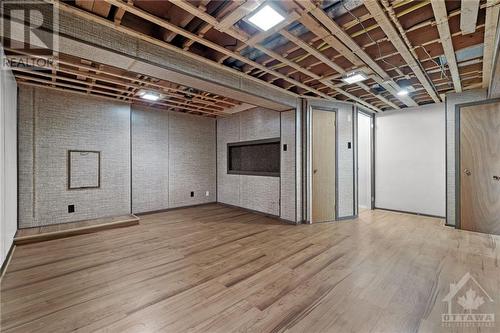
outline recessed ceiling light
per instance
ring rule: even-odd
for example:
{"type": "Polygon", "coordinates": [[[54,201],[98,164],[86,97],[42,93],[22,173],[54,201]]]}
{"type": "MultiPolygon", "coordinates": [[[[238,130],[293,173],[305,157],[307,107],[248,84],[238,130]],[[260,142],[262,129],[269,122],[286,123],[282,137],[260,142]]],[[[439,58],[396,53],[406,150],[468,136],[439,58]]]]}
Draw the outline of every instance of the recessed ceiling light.
{"type": "Polygon", "coordinates": [[[284,20],[285,18],[279,13],[269,5],[265,5],[259,9],[256,13],[251,16],[248,20],[250,22],[262,30],[266,31],[275,26],[284,20]]]}
{"type": "Polygon", "coordinates": [[[342,81],[348,84],[351,84],[363,81],[367,79],[368,77],[362,72],[361,72],[357,71],[359,72],[354,72],[346,74],[342,79],[342,81]]]}
{"type": "Polygon", "coordinates": [[[160,99],[160,95],[154,92],[145,92],[140,95],[141,97],[142,98],[151,101],[156,101],[160,99]]]}
{"type": "Polygon", "coordinates": [[[399,96],[404,96],[408,95],[409,91],[406,89],[402,89],[398,91],[397,94],[399,96]]]}

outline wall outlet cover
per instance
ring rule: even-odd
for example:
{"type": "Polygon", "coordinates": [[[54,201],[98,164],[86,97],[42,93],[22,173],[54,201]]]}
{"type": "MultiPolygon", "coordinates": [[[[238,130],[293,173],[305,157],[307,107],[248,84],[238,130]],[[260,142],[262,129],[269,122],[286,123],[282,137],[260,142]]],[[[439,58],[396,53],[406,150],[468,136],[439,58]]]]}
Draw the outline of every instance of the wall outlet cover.
{"type": "Polygon", "coordinates": [[[206,191],[206,195],[207,197],[211,194],[210,193],[209,191],[206,191]]]}

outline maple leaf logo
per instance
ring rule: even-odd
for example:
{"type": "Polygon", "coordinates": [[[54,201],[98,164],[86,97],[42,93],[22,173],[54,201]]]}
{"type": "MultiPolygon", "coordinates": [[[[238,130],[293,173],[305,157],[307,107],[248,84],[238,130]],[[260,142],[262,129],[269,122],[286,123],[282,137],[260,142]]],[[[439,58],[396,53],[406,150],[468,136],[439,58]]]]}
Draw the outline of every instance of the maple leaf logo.
{"type": "Polygon", "coordinates": [[[462,306],[464,310],[469,311],[469,313],[472,313],[472,310],[477,310],[483,303],[484,305],[484,301],[483,297],[477,296],[475,291],[469,288],[470,289],[466,292],[465,296],[460,296],[458,299],[458,304],[462,306]]]}

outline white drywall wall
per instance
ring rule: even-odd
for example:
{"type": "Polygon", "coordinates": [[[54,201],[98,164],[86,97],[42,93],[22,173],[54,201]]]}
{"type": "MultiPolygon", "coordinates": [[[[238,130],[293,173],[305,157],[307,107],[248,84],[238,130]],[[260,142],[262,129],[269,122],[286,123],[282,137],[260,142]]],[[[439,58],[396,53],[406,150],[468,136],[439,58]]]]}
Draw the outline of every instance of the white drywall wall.
{"type": "MultiPolygon", "coordinates": [[[[17,230],[17,131],[17,87],[15,79],[11,71],[5,68],[0,68],[0,172],[0,265],[3,264],[5,259],[12,244],[14,236],[17,230]]],[[[0,61],[4,65],[4,58],[3,48],[0,47],[0,61]]]]}
{"type": "Polygon", "coordinates": [[[375,153],[376,207],[440,216],[445,216],[445,107],[443,103],[407,109],[401,111],[385,113],[376,115],[376,128],[375,153]]]}
{"type": "Polygon", "coordinates": [[[371,208],[371,118],[359,112],[358,117],[358,179],[359,201],[359,208],[371,208]]]}

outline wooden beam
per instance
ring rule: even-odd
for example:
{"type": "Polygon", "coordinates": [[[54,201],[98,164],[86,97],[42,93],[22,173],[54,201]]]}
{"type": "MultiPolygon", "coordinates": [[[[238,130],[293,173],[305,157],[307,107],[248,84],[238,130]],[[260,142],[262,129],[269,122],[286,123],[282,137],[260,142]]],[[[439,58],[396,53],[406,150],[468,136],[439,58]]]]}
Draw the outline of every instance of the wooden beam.
{"type": "Polygon", "coordinates": [[[329,32],[329,31],[325,29],[309,15],[306,14],[301,17],[300,22],[303,25],[310,31],[312,32],[327,43],[331,47],[338,52],[348,60],[355,66],[363,66],[364,64],[362,60],[346,46],[336,37],[329,32]]]}
{"type": "MultiPolygon", "coordinates": [[[[315,94],[319,96],[331,99],[329,96],[313,88],[291,78],[279,72],[270,69],[235,52],[229,50],[224,47],[217,44],[176,26],[167,21],[138,8],[117,0],[104,0],[107,2],[118,7],[122,8],[131,13],[164,28],[165,28],[185,37],[193,40],[207,47],[219,52],[248,64],[254,67],[262,70],[276,77],[290,82],[299,87],[315,94]]],[[[233,37],[238,38],[235,36],[241,36],[238,34],[233,34],[233,37]]]]}
{"type": "Polygon", "coordinates": [[[448,22],[448,16],[446,8],[446,5],[444,1],[431,1],[432,6],[443,49],[448,65],[451,74],[455,92],[461,92],[462,90],[458,68],[456,60],[456,56],[452,42],[451,35],[448,22]]]}
{"type": "MultiPolygon", "coordinates": [[[[23,80],[36,82],[45,87],[51,89],[53,85],[57,87],[69,88],[77,90],[83,94],[88,95],[87,88],[73,84],[58,82],[51,82],[46,79],[41,79],[34,77],[30,77],[16,74],[15,77],[23,80]]],[[[151,102],[151,104],[158,105],[166,106],[172,108],[176,108],[185,110],[198,112],[202,113],[215,115],[220,114],[225,114],[221,111],[211,111],[203,110],[206,108],[197,108],[189,106],[178,105],[171,102],[159,100],[160,101],[151,102]]],[[[113,97],[117,99],[124,96],[119,93],[115,92],[108,92],[100,90],[92,89],[91,93],[103,95],[109,97],[113,97]]],[[[143,99],[136,97],[131,96],[126,99],[139,102],[145,102],[143,99]]],[[[66,78],[57,78],[64,81],[66,78]]],[[[81,82],[84,84],[86,82],[81,82]]]]}
{"type": "Polygon", "coordinates": [[[493,70],[493,59],[495,54],[498,50],[495,51],[495,42],[499,18],[500,4],[495,0],[488,0],[486,10],[485,28],[484,39],[483,62],[483,67],[482,88],[488,88],[490,84],[491,78],[491,74],[493,70]]]}
{"type": "Polygon", "coordinates": [[[391,21],[385,13],[380,4],[376,1],[368,1],[363,3],[384,32],[390,41],[399,52],[400,54],[416,76],[420,83],[423,85],[427,92],[436,103],[441,101],[439,97],[436,93],[432,84],[429,80],[418,62],[414,57],[394,26],[393,26],[391,21]]]}
{"type": "Polygon", "coordinates": [[[214,28],[218,30],[223,31],[228,28],[231,27],[250,13],[259,7],[264,1],[262,0],[256,0],[254,1],[246,1],[235,10],[231,12],[221,19],[220,21],[214,28]]]}
{"type": "MultiPolygon", "coordinates": [[[[280,31],[281,35],[294,43],[325,64],[336,71],[340,74],[346,73],[344,69],[336,64],[327,57],[322,53],[298,37],[289,32],[285,30],[280,31]]],[[[388,105],[396,109],[401,109],[397,105],[391,102],[383,97],[379,95],[373,95],[388,105]]],[[[358,83],[358,87],[359,86],[371,94],[370,88],[362,83],[358,83]]]]}
{"type": "MultiPolygon", "coordinates": [[[[176,89],[176,93],[169,92],[169,89],[174,89],[165,87],[162,85],[151,82],[138,78],[132,78],[124,75],[120,75],[96,68],[92,69],[96,74],[88,72],[83,72],[59,66],[63,64],[80,68],[84,68],[88,69],[90,67],[59,61],[59,65],[56,71],[81,77],[88,80],[104,82],[124,87],[127,89],[135,89],[146,88],[171,98],[181,100],[181,102],[171,101],[177,103],[181,103],[185,100],[184,95],[184,90],[176,89]],[[108,75],[120,78],[116,79],[108,77],[108,75]],[[127,81],[123,81],[118,79],[127,79],[127,81]],[[99,74],[104,74],[107,76],[97,75],[99,74]]],[[[222,110],[227,107],[236,105],[238,104],[211,98],[213,102],[206,101],[199,98],[193,98],[192,102],[202,104],[199,106],[217,107],[213,110],[217,111],[222,110]],[[226,106],[218,105],[216,103],[226,104],[226,106]]],[[[130,90],[119,89],[109,86],[101,86],[97,84],[94,86],[99,86],[102,88],[113,90],[117,90],[129,94],[130,90]]],[[[17,71],[29,72],[37,75],[39,72],[21,68],[16,68],[17,71]]],[[[77,83],[86,84],[92,83],[80,80],[75,80],[77,83]]],[[[191,93],[196,96],[200,94],[191,93]]]]}
{"type": "MultiPolygon", "coordinates": [[[[164,41],[149,35],[134,30],[123,25],[117,26],[112,22],[96,15],[85,11],[74,6],[66,3],[60,0],[44,0],[54,5],[60,10],[88,21],[93,24],[98,24],[110,29],[114,29],[119,32],[130,37],[143,41],[162,48],[166,50],[175,53],[176,58],[184,57],[192,60],[207,66],[209,71],[213,71],[217,70],[224,74],[238,77],[242,80],[246,80],[255,83],[261,87],[261,89],[267,88],[271,91],[277,93],[280,101],[276,102],[274,97],[270,97],[271,105],[280,108],[284,103],[288,105],[300,95],[287,90],[281,87],[252,76],[247,75],[239,70],[219,64],[216,62],[194,53],[185,51],[176,46],[170,44],[164,41]]],[[[183,79],[187,79],[188,75],[177,67],[175,70],[180,70],[183,79]]],[[[214,89],[215,84],[208,79],[207,83],[214,89]]],[[[255,96],[259,96],[264,90],[260,90],[255,96]]],[[[243,91],[242,94],[249,94],[243,91]]],[[[238,93],[240,91],[234,90],[238,93]]]]}
{"type": "MultiPolygon", "coordinates": [[[[186,91],[181,89],[165,86],[161,84],[134,77],[129,76],[125,74],[118,74],[108,70],[104,69],[101,65],[97,68],[83,64],[70,62],[59,59],[57,61],[58,66],[53,68],[59,72],[82,77],[81,80],[74,80],[79,83],[86,83],[82,79],[104,82],[117,85],[129,89],[145,87],[168,97],[185,101],[184,95],[186,91]],[[77,68],[75,69],[67,68],[66,66],[77,68]],[[85,70],[83,73],[81,70],[85,70]]],[[[239,105],[241,103],[221,99],[204,95],[200,93],[192,92],[188,94],[196,96],[188,101],[191,103],[197,103],[206,106],[222,109],[233,106],[239,105]]],[[[33,58],[46,58],[46,56],[32,55],[25,51],[15,50],[7,48],[7,50],[33,58]]],[[[32,72],[27,69],[15,69],[26,72],[32,72]]],[[[104,86],[104,88],[113,89],[112,87],[104,86]]],[[[53,67],[45,67],[50,70],[53,67]]],[[[39,74],[36,71],[32,73],[39,74]]],[[[160,81],[167,83],[167,81],[160,81]]]]}
{"type": "MultiPolygon", "coordinates": [[[[300,2],[301,5],[305,5],[312,15],[328,29],[328,33],[331,37],[342,41],[347,47],[342,48],[342,51],[338,50],[344,56],[349,55],[359,57],[363,62],[366,65],[374,71],[379,77],[379,82],[398,99],[407,106],[417,106],[419,105],[408,96],[400,96],[392,92],[395,90],[391,87],[388,87],[388,82],[392,81],[389,75],[344,31],[344,30],[321,9],[317,7],[309,1],[300,2]]],[[[393,82],[391,83],[395,85],[397,83],[393,82]]],[[[302,24],[304,21],[300,20],[302,24]]]]}
{"type": "Polygon", "coordinates": [[[460,27],[463,34],[467,34],[474,33],[476,29],[476,25],[479,11],[480,0],[461,0],[461,4],[460,27]]]}
{"type": "MultiPolygon", "coordinates": [[[[382,110],[353,95],[348,93],[337,87],[332,87],[333,85],[328,81],[322,81],[320,76],[303,67],[299,64],[259,44],[261,41],[275,33],[285,31],[284,28],[292,22],[297,20],[302,16],[295,12],[291,12],[283,22],[268,30],[257,34],[248,39],[244,37],[237,38],[244,43],[244,46],[239,47],[238,51],[246,47],[252,47],[260,51],[274,59],[314,79],[319,81],[337,91],[338,92],[367,107],[378,112],[382,110]]],[[[215,18],[202,12],[191,4],[183,0],[176,0],[174,3],[179,5],[186,10],[188,9],[209,24],[215,26],[218,24],[215,18]]],[[[236,28],[232,28],[235,36],[243,36],[243,32],[236,28]]],[[[318,90],[317,91],[319,96],[329,99],[332,98],[318,90]]],[[[335,65],[336,70],[343,73],[345,71],[339,66],[335,65]]],[[[323,58],[328,61],[326,57],[323,58]]]]}

